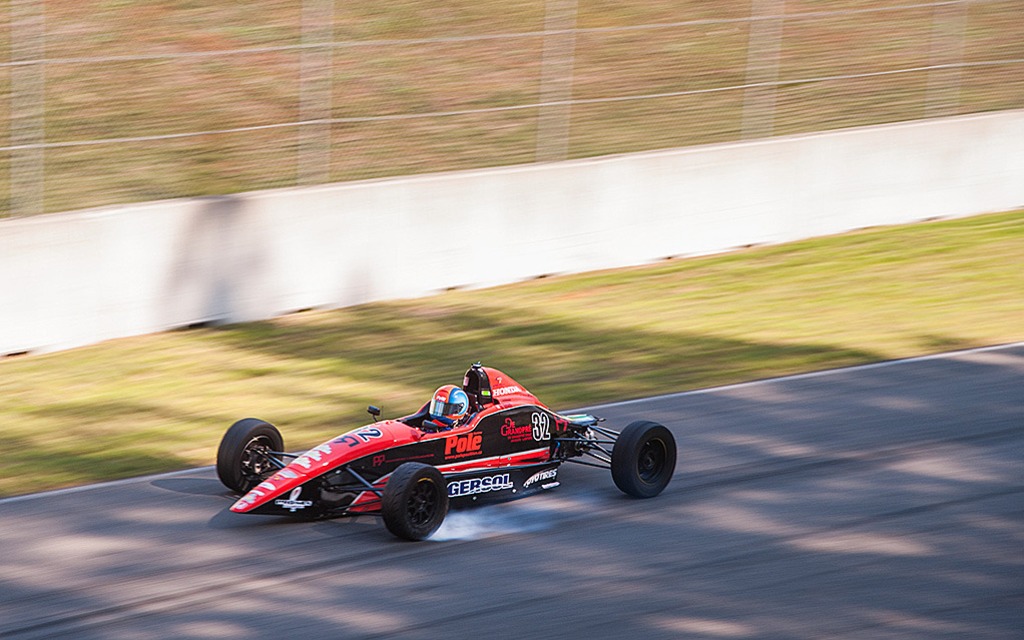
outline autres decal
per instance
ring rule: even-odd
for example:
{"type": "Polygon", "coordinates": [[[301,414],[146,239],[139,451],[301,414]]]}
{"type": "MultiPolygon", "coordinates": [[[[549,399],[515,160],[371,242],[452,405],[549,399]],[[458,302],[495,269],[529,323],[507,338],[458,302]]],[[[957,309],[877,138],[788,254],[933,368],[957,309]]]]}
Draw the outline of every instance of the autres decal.
{"type": "MultiPolygon", "coordinates": [[[[558,469],[556,468],[538,472],[525,481],[523,487],[528,487],[535,483],[556,478],[558,469]]],[[[543,487],[547,489],[547,486],[543,487]]]]}

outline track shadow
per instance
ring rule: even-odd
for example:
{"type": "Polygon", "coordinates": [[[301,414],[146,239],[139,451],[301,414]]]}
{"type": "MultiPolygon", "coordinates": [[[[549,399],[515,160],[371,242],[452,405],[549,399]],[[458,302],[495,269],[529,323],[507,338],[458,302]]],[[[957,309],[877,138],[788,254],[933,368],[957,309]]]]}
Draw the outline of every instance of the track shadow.
{"type": "Polygon", "coordinates": [[[206,496],[216,496],[231,497],[220,482],[214,479],[198,478],[167,478],[150,481],[150,485],[166,491],[189,495],[206,496]]]}

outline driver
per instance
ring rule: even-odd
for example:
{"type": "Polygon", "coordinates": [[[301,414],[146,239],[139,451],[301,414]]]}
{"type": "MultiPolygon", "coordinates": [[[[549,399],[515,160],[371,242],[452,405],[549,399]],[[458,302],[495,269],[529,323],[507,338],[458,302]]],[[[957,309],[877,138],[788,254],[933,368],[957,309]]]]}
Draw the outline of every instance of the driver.
{"type": "Polygon", "coordinates": [[[428,429],[443,430],[454,428],[467,415],[469,407],[469,398],[466,392],[458,386],[452,385],[446,385],[436,389],[428,409],[428,415],[423,421],[423,427],[428,429]]]}

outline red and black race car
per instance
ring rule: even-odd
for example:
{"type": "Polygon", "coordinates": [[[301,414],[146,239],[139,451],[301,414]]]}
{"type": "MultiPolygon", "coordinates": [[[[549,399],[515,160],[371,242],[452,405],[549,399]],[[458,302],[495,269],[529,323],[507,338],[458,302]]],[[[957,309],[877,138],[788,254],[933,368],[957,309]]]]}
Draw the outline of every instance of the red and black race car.
{"type": "Polygon", "coordinates": [[[500,371],[476,364],[467,371],[461,388],[451,385],[450,395],[442,390],[416,413],[398,419],[378,421],[380,411],[372,406],[368,409],[375,422],[333,438],[301,455],[285,454],[281,433],[270,423],[252,418],[237,421],[224,435],[217,453],[217,474],[226,487],[243,495],[231,508],[232,512],[280,515],[314,519],[371,514],[381,516],[388,530],[402,539],[417,540],[428,538],[441,524],[449,508],[522,497],[558,486],[557,473],[562,462],[573,462],[610,469],[614,483],[624,493],[641,499],[660,495],[673,476],[677,455],[674,437],[666,427],[650,421],[633,421],[620,432],[599,425],[604,420],[588,414],[564,415],[552,411],[520,384],[500,371]],[[451,411],[459,420],[446,420],[443,414],[451,411]]]}

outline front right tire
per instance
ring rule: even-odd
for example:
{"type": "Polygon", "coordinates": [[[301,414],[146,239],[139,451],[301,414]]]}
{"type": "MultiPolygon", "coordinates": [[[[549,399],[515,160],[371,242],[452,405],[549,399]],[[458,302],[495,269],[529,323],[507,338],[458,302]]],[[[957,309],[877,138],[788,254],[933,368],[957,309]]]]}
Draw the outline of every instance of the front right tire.
{"type": "Polygon", "coordinates": [[[676,443],[673,434],[665,426],[649,421],[635,421],[622,430],[612,450],[611,469],[613,481],[620,490],[628,495],[638,498],[649,498],[659,495],[665,488],[673,476],[677,457],[676,443]]]}

